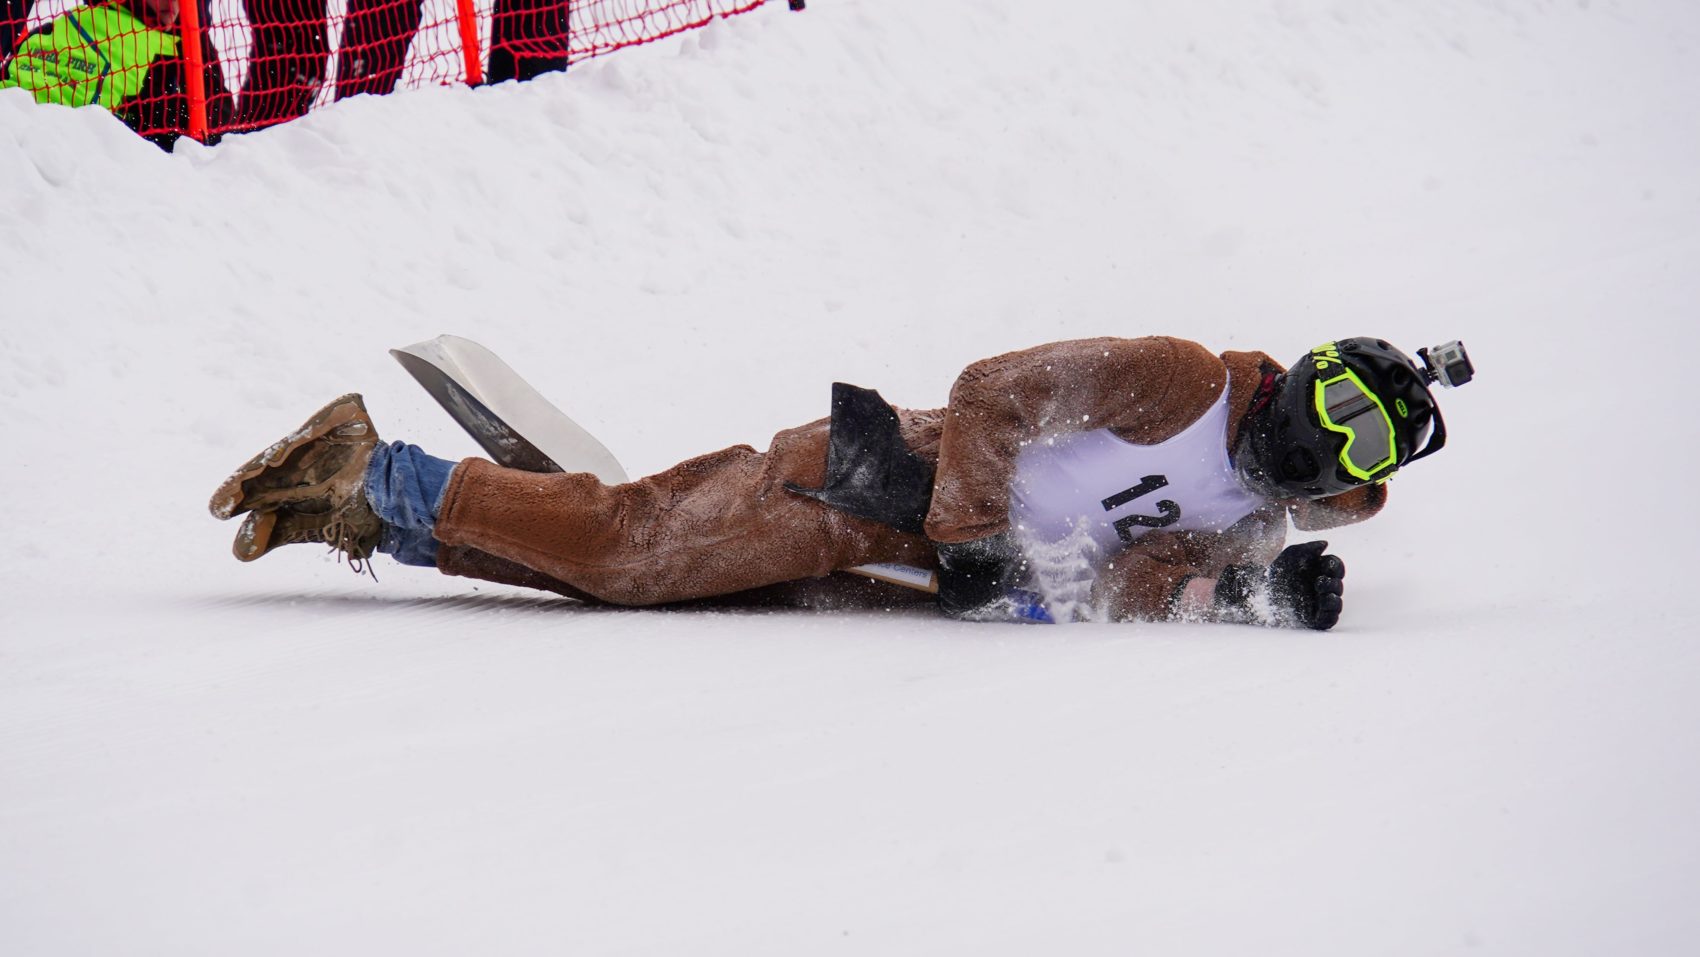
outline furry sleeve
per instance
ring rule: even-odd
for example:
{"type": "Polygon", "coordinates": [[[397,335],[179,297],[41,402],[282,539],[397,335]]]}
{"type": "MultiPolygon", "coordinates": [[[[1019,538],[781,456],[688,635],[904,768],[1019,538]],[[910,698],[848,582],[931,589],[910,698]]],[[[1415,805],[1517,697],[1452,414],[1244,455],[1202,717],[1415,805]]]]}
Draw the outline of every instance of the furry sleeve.
{"type": "Polygon", "coordinates": [[[1103,564],[1094,585],[1094,604],[1106,610],[1112,620],[1164,620],[1177,617],[1177,602],[1181,591],[1192,578],[1216,578],[1230,563],[1266,567],[1280,551],[1285,541],[1286,513],[1277,505],[1259,510],[1221,533],[1150,533],[1140,538],[1136,544],[1103,564]]]}

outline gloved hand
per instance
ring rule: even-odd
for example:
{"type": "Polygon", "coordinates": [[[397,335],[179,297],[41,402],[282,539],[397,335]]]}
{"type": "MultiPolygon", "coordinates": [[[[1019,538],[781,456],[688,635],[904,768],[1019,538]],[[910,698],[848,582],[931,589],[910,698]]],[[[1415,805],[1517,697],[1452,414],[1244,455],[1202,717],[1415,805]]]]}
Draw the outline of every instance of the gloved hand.
{"type": "Polygon", "coordinates": [[[1019,578],[1025,563],[1018,548],[1006,534],[954,544],[936,544],[938,560],[938,599],[941,610],[952,617],[961,618],[1002,599],[1019,578]]]}
{"type": "Polygon", "coordinates": [[[1247,619],[1252,617],[1252,601],[1260,586],[1265,587],[1278,625],[1326,630],[1337,624],[1342,608],[1344,564],[1337,556],[1325,554],[1327,541],[1313,541],[1286,547],[1265,572],[1246,565],[1229,566],[1218,579],[1215,591],[1215,603],[1225,617],[1247,619]]]}
{"type": "Polygon", "coordinates": [[[1268,572],[1270,596],[1278,614],[1288,619],[1283,623],[1327,631],[1338,622],[1343,606],[1344,563],[1337,556],[1325,554],[1327,541],[1315,541],[1289,546],[1277,557],[1268,572]]]}

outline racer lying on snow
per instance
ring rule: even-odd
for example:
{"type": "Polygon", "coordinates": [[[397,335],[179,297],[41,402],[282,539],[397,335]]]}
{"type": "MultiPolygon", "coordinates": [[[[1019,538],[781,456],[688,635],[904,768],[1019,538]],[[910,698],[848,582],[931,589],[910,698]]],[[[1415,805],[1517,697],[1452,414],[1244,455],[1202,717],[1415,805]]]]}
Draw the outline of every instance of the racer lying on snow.
{"type": "Polygon", "coordinates": [[[343,395],[238,470],[215,491],[209,509],[222,520],[247,512],[234,542],[235,557],[248,562],[285,543],[327,543],[360,566],[376,552],[455,575],[540,588],[583,600],[625,605],[654,605],[723,596],[881,561],[937,569],[939,607],[951,616],[984,619],[1068,617],[1084,607],[1113,618],[1251,621],[1327,630],[1339,620],[1344,566],[1319,540],[1282,548],[1288,522],[1307,532],[1362,521],[1383,508],[1392,472],[1441,448],[1446,433],[1430,384],[1461,385],[1474,373],[1458,342],[1420,351],[1421,366],[1380,339],[1355,338],[1319,345],[1286,372],[1260,351],[1213,354],[1190,340],[1148,336],[1059,342],[984,360],[961,373],[944,410],[893,410],[870,391],[835,385],[833,416],[777,434],[765,454],[743,444],[687,461],[649,478],[610,487],[585,472],[544,474],[506,469],[477,457],[449,463],[403,442],[382,444],[358,394],[343,395]]]}

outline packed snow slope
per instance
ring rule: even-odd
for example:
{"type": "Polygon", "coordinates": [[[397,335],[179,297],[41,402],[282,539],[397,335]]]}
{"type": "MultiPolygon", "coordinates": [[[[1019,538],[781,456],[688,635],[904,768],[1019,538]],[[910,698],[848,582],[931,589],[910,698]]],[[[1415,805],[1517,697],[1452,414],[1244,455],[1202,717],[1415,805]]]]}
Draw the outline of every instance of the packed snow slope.
{"type": "Polygon", "coordinates": [[[1700,787],[1693,388],[1700,239],[1700,6],[1652,0],[1198,0],[1188,3],[824,0],[795,15],[781,5],[520,87],[427,90],[345,103],[283,128],[163,155],[97,111],[66,111],[0,92],[0,400],[8,522],[0,572],[0,950],[9,955],[726,954],[1691,954],[1700,949],[1700,787]],[[823,415],[833,379],[871,386],[903,406],[938,406],[966,362],[1059,337],[1168,333],[1290,360],[1326,338],[1375,334],[1408,349],[1462,337],[1478,363],[1478,382],[1444,397],[1450,446],[1397,478],[1385,516],[1327,536],[1350,567],[1345,618],[1327,635],[1205,625],[1002,626],[949,623],[924,610],[809,613],[603,611],[380,562],[376,584],[304,546],[239,566],[203,502],[228,471],[341,391],[363,390],[382,431],[452,457],[476,451],[384,353],[446,331],[484,340],[601,437],[636,475],[823,415]]]}

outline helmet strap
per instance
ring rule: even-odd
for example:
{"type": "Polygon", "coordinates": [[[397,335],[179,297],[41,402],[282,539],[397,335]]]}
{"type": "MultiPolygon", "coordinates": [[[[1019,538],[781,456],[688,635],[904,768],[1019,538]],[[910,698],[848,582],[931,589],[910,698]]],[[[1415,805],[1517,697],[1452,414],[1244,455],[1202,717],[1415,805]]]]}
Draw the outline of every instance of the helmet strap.
{"type": "Polygon", "coordinates": [[[1431,409],[1434,420],[1434,429],[1428,442],[1423,449],[1414,454],[1400,466],[1406,465],[1432,454],[1444,447],[1446,440],[1446,431],[1443,419],[1438,404],[1436,402],[1431,409]]]}

